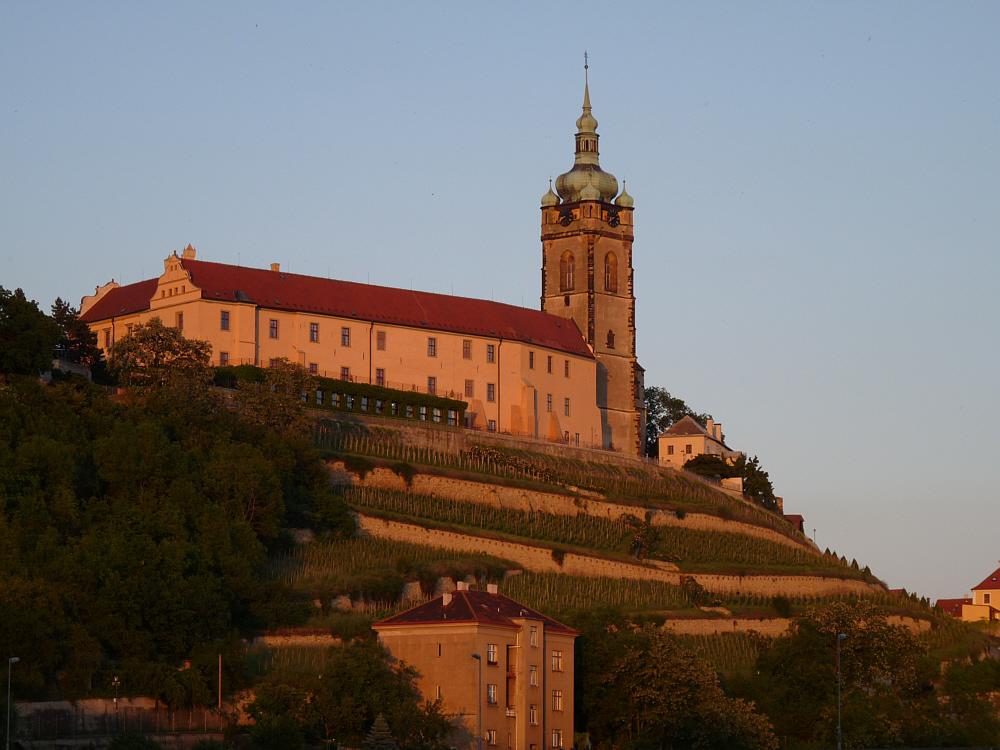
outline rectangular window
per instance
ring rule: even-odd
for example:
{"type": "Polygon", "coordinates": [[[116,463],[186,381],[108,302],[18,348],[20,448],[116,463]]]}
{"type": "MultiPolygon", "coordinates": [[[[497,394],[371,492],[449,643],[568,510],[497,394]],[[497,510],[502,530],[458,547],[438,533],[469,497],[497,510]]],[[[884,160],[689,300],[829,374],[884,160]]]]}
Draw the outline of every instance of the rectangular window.
{"type": "Polygon", "coordinates": [[[176,318],[176,326],[179,330],[183,331],[184,327],[184,313],[177,313],[176,318]]]}
{"type": "Polygon", "coordinates": [[[308,403],[309,399],[309,395],[307,391],[302,391],[301,394],[301,401],[304,403],[308,403]]]}
{"type": "Polygon", "coordinates": [[[428,394],[432,395],[436,395],[436,377],[429,376],[427,380],[427,390],[428,394]]]}
{"type": "Polygon", "coordinates": [[[537,717],[537,704],[531,704],[529,708],[529,721],[530,725],[537,726],[538,722],[537,717]]]}
{"type": "Polygon", "coordinates": [[[437,644],[437,657],[440,658],[442,657],[442,644],[438,643],[440,644],[437,644]]]}
{"type": "Polygon", "coordinates": [[[340,371],[340,379],[346,381],[350,381],[350,368],[341,366],[340,371]]]}
{"type": "Polygon", "coordinates": [[[225,310],[220,312],[220,330],[226,331],[230,330],[230,312],[225,310]]]}
{"type": "Polygon", "coordinates": [[[463,341],[463,359],[472,359],[472,341],[467,339],[463,341]]]}
{"type": "Polygon", "coordinates": [[[498,644],[487,644],[487,661],[488,665],[498,665],[498,644]]]}
{"type": "Polygon", "coordinates": [[[342,346],[346,347],[350,347],[351,343],[351,329],[348,327],[342,327],[341,332],[341,338],[342,346]]]}
{"type": "Polygon", "coordinates": [[[414,406],[411,404],[407,404],[405,408],[405,416],[408,418],[414,418],[414,406]]]}
{"type": "Polygon", "coordinates": [[[551,413],[553,410],[553,394],[547,394],[546,401],[547,408],[547,412],[551,413]]]}
{"type": "Polygon", "coordinates": [[[487,363],[493,363],[495,358],[495,346],[491,344],[487,344],[487,363]]]}
{"type": "Polygon", "coordinates": [[[548,355],[547,360],[547,373],[550,374],[552,373],[553,357],[548,355]]]}
{"type": "Polygon", "coordinates": [[[351,394],[345,394],[345,402],[347,410],[353,411],[355,407],[355,396],[351,394]]]}
{"type": "Polygon", "coordinates": [[[361,396],[361,411],[369,411],[369,396],[361,396]]]}
{"type": "Polygon", "coordinates": [[[442,418],[442,412],[440,408],[435,407],[432,411],[432,418],[435,423],[440,423],[442,418]]]}
{"type": "Polygon", "coordinates": [[[987,593],[983,593],[983,603],[986,604],[991,604],[991,594],[987,593]]]}
{"type": "Polygon", "coordinates": [[[133,324],[129,324],[127,327],[127,334],[130,335],[132,334],[133,330],[133,324]]]}
{"type": "Polygon", "coordinates": [[[399,403],[395,401],[392,401],[390,411],[392,416],[399,416],[399,403]]]}
{"type": "Polygon", "coordinates": [[[380,351],[386,350],[386,331],[378,331],[376,334],[376,349],[380,351]]]}
{"type": "Polygon", "coordinates": [[[534,369],[534,353],[533,351],[529,351],[529,364],[528,362],[529,369],[534,369]]]}
{"type": "Polygon", "coordinates": [[[270,319],[269,324],[269,337],[272,339],[278,339],[278,320],[274,319],[270,319]]]}
{"type": "Polygon", "coordinates": [[[563,652],[560,650],[552,650],[552,671],[557,672],[563,672],[563,652]]]}
{"type": "Polygon", "coordinates": [[[385,370],[382,368],[376,368],[376,385],[384,387],[385,385],[385,370]]]}
{"type": "Polygon", "coordinates": [[[384,401],[381,399],[376,399],[375,404],[375,414],[383,414],[385,410],[384,401]]]}
{"type": "Polygon", "coordinates": [[[487,383],[487,402],[495,402],[495,384],[491,383],[487,383]]]}
{"type": "MultiPolygon", "coordinates": [[[[497,730],[491,729],[486,731],[486,743],[491,746],[497,745],[497,730]]],[[[493,702],[488,701],[488,705],[497,705],[495,698],[493,702]]],[[[489,686],[494,688],[494,692],[496,687],[497,686],[489,686]]]]}
{"type": "Polygon", "coordinates": [[[465,396],[468,398],[474,398],[474,380],[466,379],[465,382],[465,396]]]}
{"type": "Polygon", "coordinates": [[[458,426],[458,410],[448,410],[447,415],[447,424],[451,426],[458,426]]]}
{"type": "Polygon", "coordinates": [[[495,420],[488,420],[487,424],[487,428],[488,432],[497,432],[497,424],[495,420]]]}
{"type": "Polygon", "coordinates": [[[318,364],[316,363],[310,363],[309,366],[309,371],[311,375],[317,375],[318,373],[318,364]]]}
{"type": "Polygon", "coordinates": [[[530,626],[530,634],[529,645],[532,647],[537,647],[537,626],[530,626]]]}
{"type": "Polygon", "coordinates": [[[552,729],[552,748],[563,748],[563,734],[561,729],[552,729]]]}
{"type": "Polygon", "coordinates": [[[562,690],[552,690],[552,711],[563,711],[563,694],[562,690]]]}
{"type": "Polygon", "coordinates": [[[487,684],[487,705],[492,706],[496,706],[498,703],[498,694],[497,685],[493,684],[487,684]]]}
{"type": "Polygon", "coordinates": [[[564,365],[564,376],[567,378],[571,377],[570,376],[570,362],[569,360],[565,360],[564,365]]]}
{"type": "Polygon", "coordinates": [[[564,415],[568,417],[570,414],[570,398],[564,398],[564,415]]]}
{"type": "Polygon", "coordinates": [[[324,394],[323,390],[317,389],[315,396],[317,405],[323,405],[324,394]]]}
{"type": "Polygon", "coordinates": [[[673,445],[669,445],[666,447],[667,451],[667,455],[674,455],[674,447],[673,445]]]}
{"type": "Polygon", "coordinates": [[[538,685],[537,670],[537,665],[529,665],[529,686],[533,687],[538,685]]]}
{"type": "Polygon", "coordinates": [[[220,352],[219,361],[222,367],[228,366],[229,362],[229,352],[220,352]]]}
{"type": "Polygon", "coordinates": [[[419,411],[419,416],[420,420],[426,421],[427,417],[427,406],[420,406],[419,411]]]}
{"type": "Polygon", "coordinates": [[[443,697],[442,688],[439,684],[436,688],[436,698],[440,701],[443,697]]]}
{"type": "Polygon", "coordinates": [[[692,446],[691,444],[687,444],[685,447],[685,453],[687,454],[691,454],[693,453],[692,446]]]}
{"type": "Polygon", "coordinates": [[[427,353],[429,357],[436,357],[436,337],[428,337],[427,344],[427,353]]]}
{"type": "Polygon", "coordinates": [[[335,408],[340,408],[341,402],[339,393],[333,392],[330,397],[330,401],[331,405],[335,408]]]}
{"type": "Polygon", "coordinates": [[[580,435],[579,433],[575,433],[575,443],[578,447],[580,444],[580,435]]]}
{"type": "Polygon", "coordinates": [[[319,341],[319,323],[310,323],[310,329],[309,340],[314,343],[319,341]]]}

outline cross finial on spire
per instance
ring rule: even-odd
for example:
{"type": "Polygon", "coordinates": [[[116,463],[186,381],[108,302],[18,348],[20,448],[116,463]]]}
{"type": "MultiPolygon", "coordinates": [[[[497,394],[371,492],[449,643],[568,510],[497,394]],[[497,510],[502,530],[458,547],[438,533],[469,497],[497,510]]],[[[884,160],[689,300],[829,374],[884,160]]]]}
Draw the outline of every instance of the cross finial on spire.
{"type": "Polygon", "coordinates": [[[587,82],[588,72],[589,67],[588,60],[588,54],[586,50],[585,50],[584,54],[585,64],[585,83],[587,82]]]}

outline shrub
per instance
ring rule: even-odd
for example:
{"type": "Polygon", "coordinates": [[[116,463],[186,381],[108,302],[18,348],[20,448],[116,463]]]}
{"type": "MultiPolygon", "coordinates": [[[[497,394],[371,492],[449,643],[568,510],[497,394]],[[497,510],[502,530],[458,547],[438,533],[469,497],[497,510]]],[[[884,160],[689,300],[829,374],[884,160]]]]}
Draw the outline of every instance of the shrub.
{"type": "Polygon", "coordinates": [[[788,597],[781,595],[774,595],[771,600],[771,605],[776,612],[783,618],[787,618],[791,617],[792,611],[792,604],[788,597]]]}
{"type": "Polygon", "coordinates": [[[565,551],[560,549],[553,549],[551,554],[553,560],[562,567],[565,555],[565,551]]]}
{"type": "Polygon", "coordinates": [[[362,481],[369,472],[375,468],[375,464],[371,461],[361,456],[345,455],[340,458],[344,462],[346,471],[357,474],[362,481]]]}
{"type": "Polygon", "coordinates": [[[717,513],[719,517],[723,520],[727,521],[733,519],[733,513],[732,509],[728,506],[724,505],[720,505],[717,509],[717,513]]]}
{"type": "Polygon", "coordinates": [[[676,517],[680,520],[684,520],[687,514],[687,510],[682,507],[678,507],[675,511],[676,517]]]}
{"type": "Polygon", "coordinates": [[[404,480],[407,487],[411,487],[413,478],[419,473],[415,467],[406,462],[399,462],[390,467],[392,471],[404,480]]]}

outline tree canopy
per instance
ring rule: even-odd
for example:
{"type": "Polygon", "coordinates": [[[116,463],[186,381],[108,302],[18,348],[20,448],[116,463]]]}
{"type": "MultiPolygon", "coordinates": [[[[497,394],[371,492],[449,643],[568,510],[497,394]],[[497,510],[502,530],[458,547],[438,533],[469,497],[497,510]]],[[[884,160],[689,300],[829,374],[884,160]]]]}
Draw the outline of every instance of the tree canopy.
{"type": "Polygon", "coordinates": [[[117,376],[121,385],[136,388],[160,388],[170,379],[194,379],[200,382],[207,382],[209,375],[208,367],[211,356],[211,345],[205,341],[186,338],[181,330],[163,325],[157,316],[144,323],[135,325],[130,333],[125,334],[114,343],[108,361],[109,370],[117,376]]]}
{"type": "Polygon", "coordinates": [[[41,310],[35,301],[29,301],[20,287],[12,293],[0,286],[0,375],[12,374],[19,375],[38,375],[41,371],[50,369],[54,350],[61,336],[59,326],[41,310]]]}

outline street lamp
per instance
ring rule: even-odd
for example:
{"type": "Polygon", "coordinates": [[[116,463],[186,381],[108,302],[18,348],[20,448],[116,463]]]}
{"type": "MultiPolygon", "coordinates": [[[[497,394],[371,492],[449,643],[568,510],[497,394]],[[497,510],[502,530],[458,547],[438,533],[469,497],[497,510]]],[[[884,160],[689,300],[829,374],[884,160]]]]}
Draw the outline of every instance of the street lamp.
{"type": "Polygon", "coordinates": [[[837,749],[841,750],[842,746],[841,706],[841,644],[847,638],[847,634],[839,634],[837,641],[837,676],[838,698],[838,716],[837,739],[837,749]]]}
{"type": "Polygon", "coordinates": [[[119,677],[115,676],[112,683],[115,688],[115,696],[114,700],[115,712],[115,730],[117,734],[119,724],[118,719],[118,690],[120,683],[119,677]]]}
{"type": "Polygon", "coordinates": [[[12,665],[19,662],[19,657],[10,657],[8,661],[8,684],[7,707],[6,738],[6,750],[10,750],[10,724],[11,680],[11,669],[12,665]]]}
{"type": "Polygon", "coordinates": [[[478,685],[477,704],[478,726],[478,750],[482,750],[482,689],[481,691],[482,663],[481,656],[477,653],[472,653],[470,656],[478,662],[478,685]]]}

